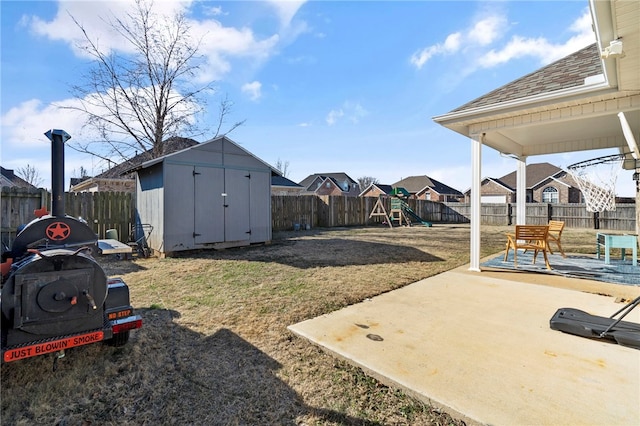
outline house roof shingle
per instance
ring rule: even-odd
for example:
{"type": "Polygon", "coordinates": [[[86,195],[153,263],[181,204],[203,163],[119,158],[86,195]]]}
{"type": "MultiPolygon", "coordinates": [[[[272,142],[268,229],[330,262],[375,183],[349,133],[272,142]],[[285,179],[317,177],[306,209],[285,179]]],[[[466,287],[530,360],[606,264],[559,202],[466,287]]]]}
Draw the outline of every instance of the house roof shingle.
{"type": "Polygon", "coordinates": [[[586,78],[598,75],[603,73],[599,51],[595,43],[574,53],[522,77],[469,102],[451,111],[458,112],[520,99],[541,94],[574,87],[583,86],[586,78]]]}
{"type": "MultiPolygon", "coordinates": [[[[117,165],[94,177],[97,178],[112,178],[119,179],[123,178],[123,175],[127,175],[130,170],[140,165],[144,162],[152,159],[150,151],[146,151],[133,157],[132,158],[117,165]]],[[[164,143],[164,154],[167,155],[199,144],[200,143],[190,138],[176,137],[168,138],[164,143]]]]}
{"type": "Polygon", "coordinates": [[[392,185],[394,187],[401,187],[405,189],[410,193],[415,194],[427,188],[427,187],[442,195],[462,195],[461,192],[425,175],[421,176],[412,176],[401,180],[392,185]]]}
{"type": "Polygon", "coordinates": [[[317,178],[321,178],[321,180],[325,180],[327,178],[331,178],[335,182],[347,182],[351,184],[357,184],[357,181],[354,180],[345,173],[341,172],[336,173],[322,173],[314,174],[310,175],[298,183],[303,187],[308,188],[317,178]]]}
{"type": "MultiPolygon", "coordinates": [[[[530,188],[547,178],[556,175],[563,170],[547,162],[543,163],[528,164],[526,167],[526,187],[530,188]]],[[[517,184],[516,177],[516,170],[506,175],[497,179],[494,179],[511,188],[516,188],[517,184]]]]}
{"type": "Polygon", "coordinates": [[[283,176],[276,175],[272,175],[271,178],[271,185],[274,186],[278,186],[296,188],[302,188],[300,185],[283,176]]]}
{"type": "Polygon", "coordinates": [[[35,186],[29,183],[15,174],[13,170],[0,167],[0,186],[5,186],[27,188],[35,188],[35,186]]]}

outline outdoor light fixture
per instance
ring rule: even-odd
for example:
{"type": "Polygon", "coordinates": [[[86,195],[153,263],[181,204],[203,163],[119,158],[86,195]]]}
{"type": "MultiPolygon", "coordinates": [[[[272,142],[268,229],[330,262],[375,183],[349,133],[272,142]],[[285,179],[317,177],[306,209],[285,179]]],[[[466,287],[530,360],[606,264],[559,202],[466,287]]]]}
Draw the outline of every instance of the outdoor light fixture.
{"type": "Polygon", "coordinates": [[[601,56],[603,59],[619,57],[619,58],[624,57],[623,46],[622,42],[620,39],[611,41],[609,46],[603,49],[601,56]]]}

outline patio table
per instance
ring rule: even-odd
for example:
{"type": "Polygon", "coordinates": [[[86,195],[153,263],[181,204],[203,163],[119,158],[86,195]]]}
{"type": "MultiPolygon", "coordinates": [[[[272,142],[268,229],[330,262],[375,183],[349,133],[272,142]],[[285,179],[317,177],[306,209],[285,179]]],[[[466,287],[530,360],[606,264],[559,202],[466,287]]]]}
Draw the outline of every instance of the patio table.
{"type": "Polygon", "coordinates": [[[132,252],[132,247],[117,240],[113,239],[98,239],[98,252],[103,255],[117,254],[118,255],[124,255],[124,259],[128,259],[127,258],[132,252]]]}
{"type": "Polygon", "coordinates": [[[613,248],[620,248],[622,260],[625,260],[625,249],[631,248],[633,253],[632,262],[633,266],[637,266],[637,235],[626,234],[622,235],[618,234],[613,234],[597,233],[597,258],[600,259],[601,247],[604,247],[605,264],[610,264],[610,250],[613,248]]]}

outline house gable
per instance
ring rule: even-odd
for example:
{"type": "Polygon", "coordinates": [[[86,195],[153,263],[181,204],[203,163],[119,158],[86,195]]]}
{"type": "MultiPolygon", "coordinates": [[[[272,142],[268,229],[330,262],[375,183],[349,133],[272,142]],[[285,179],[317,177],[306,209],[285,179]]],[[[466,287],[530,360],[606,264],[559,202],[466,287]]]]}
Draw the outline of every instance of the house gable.
{"type": "MultiPolygon", "coordinates": [[[[531,188],[540,182],[551,176],[553,176],[563,171],[558,167],[546,162],[544,163],[535,163],[526,165],[526,187],[531,188]]],[[[516,188],[516,181],[517,175],[516,170],[497,179],[511,188],[516,188]]]]}
{"type": "Polygon", "coordinates": [[[360,195],[360,187],[358,183],[351,178],[345,173],[328,173],[324,174],[312,174],[298,183],[305,188],[305,193],[313,193],[319,195],[333,195],[356,196],[360,195]],[[327,194],[329,187],[335,187],[331,194],[327,194]],[[332,181],[328,188],[327,186],[327,180],[332,181]]]}
{"type": "Polygon", "coordinates": [[[29,183],[23,179],[16,175],[12,169],[6,169],[0,166],[0,186],[18,187],[25,188],[36,188],[35,186],[29,183]]]}
{"type": "Polygon", "coordinates": [[[378,184],[372,183],[364,190],[358,196],[365,197],[377,197],[381,195],[391,195],[393,188],[391,185],[382,184],[378,184]]]}

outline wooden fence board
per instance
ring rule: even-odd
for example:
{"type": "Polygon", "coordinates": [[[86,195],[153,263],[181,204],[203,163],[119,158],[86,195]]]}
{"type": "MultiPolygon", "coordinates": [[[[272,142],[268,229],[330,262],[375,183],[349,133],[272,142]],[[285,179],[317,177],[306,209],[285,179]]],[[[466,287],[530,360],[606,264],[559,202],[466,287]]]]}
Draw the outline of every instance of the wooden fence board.
{"type": "MultiPolygon", "coordinates": [[[[119,192],[101,192],[87,193],[65,193],[65,213],[76,218],[80,217],[87,221],[88,225],[95,231],[99,238],[105,238],[107,229],[116,229],[120,240],[127,241],[131,227],[132,219],[135,206],[132,194],[119,192]]],[[[51,208],[50,202],[51,196],[47,191],[39,190],[3,187],[1,194],[1,200],[2,242],[10,246],[16,236],[17,228],[35,219],[34,210],[42,207],[51,208]]]]}

